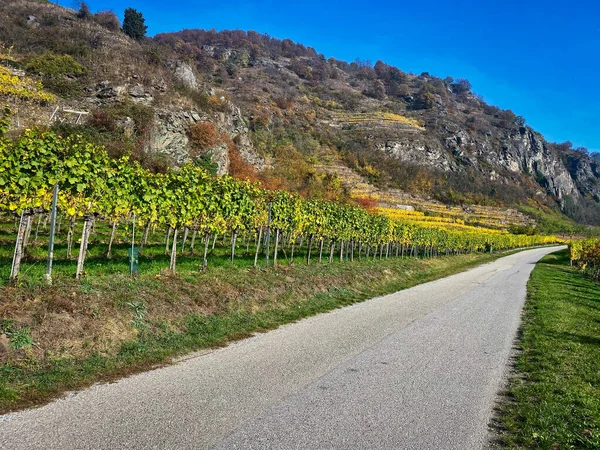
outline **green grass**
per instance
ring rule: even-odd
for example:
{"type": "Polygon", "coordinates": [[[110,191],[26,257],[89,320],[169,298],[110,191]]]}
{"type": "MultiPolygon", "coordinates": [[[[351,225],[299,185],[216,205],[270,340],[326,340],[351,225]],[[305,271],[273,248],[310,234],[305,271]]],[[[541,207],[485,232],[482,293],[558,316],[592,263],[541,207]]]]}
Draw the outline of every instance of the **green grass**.
{"type": "Polygon", "coordinates": [[[544,257],[533,271],[528,287],[528,295],[522,327],[521,350],[517,360],[515,373],[511,378],[507,392],[507,402],[500,406],[499,426],[500,430],[500,445],[505,448],[568,449],[575,448],[600,449],[600,285],[568,266],[568,256],[566,250],[544,257]]]}
{"type": "MultiPolygon", "coordinates": [[[[131,246],[131,225],[120,224],[117,230],[116,239],[112,249],[112,258],[108,260],[105,256],[110,236],[110,226],[105,222],[98,221],[90,240],[84,270],[87,277],[123,274],[129,274],[128,250],[131,246]]],[[[46,269],[46,263],[48,239],[48,228],[40,224],[37,242],[34,240],[37,223],[37,217],[33,223],[30,242],[26,255],[22,262],[19,277],[20,283],[34,285],[41,282],[46,269]]],[[[82,220],[77,221],[73,236],[72,257],[67,259],[67,240],[68,222],[64,219],[56,238],[52,276],[55,279],[75,277],[82,227],[82,220]]],[[[165,255],[165,235],[163,230],[150,233],[148,244],[139,259],[141,275],[154,275],[169,268],[170,255],[165,255]]],[[[7,284],[9,278],[14,249],[16,232],[14,223],[7,221],[6,217],[0,215],[0,286],[7,284]]],[[[192,235],[191,231],[186,243],[185,253],[177,257],[177,272],[197,272],[201,267],[204,244],[201,235],[196,238],[194,256],[189,251],[192,235]]],[[[229,235],[224,245],[220,235],[214,250],[209,250],[208,261],[209,267],[221,267],[230,265],[229,235]]],[[[254,260],[254,240],[249,235],[250,245],[244,245],[241,236],[236,247],[235,266],[241,268],[252,267],[254,260]]],[[[305,254],[305,249],[296,249],[295,261],[301,261],[305,254]]],[[[136,248],[140,245],[143,231],[138,228],[136,232],[136,248]]],[[[181,233],[178,237],[178,254],[181,249],[182,238],[181,233]]],[[[264,265],[264,253],[258,260],[264,265]]],[[[282,263],[287,263],[281,252],[282,263]]]]}

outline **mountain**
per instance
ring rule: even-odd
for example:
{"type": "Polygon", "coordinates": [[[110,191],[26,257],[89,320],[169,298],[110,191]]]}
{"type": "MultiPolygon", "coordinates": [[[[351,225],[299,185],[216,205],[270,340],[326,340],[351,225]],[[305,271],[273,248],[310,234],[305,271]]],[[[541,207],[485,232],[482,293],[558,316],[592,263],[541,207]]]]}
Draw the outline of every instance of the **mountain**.
{"type": "Polygon", "coordinates": [[[492,207],[518,207],[527,212],[555,210],[585,224],[600,224],[600,162],[597,154],[591,155],[584,149],[573,149],[570,143],[550,143],[511,111],[492,106],[472,92],[469,81],[412,74],[381,62],[357,61],[350,63],[325,57],[312,48],[249,31],[186,30],[137,41],[120,32],[118,18],[109,11],[78,18],[75,11],[40,2],[7,0],[0,7],[1,64],[24,83],[41,80],[45,90],[55,95],[54,101],[34,101],[0,90],[0,99],[13,107],[12,130],[34,125],[48,126],[62,133],[80,132],[105,145],[113,156],[129,153],[155,171],[190,160],[222,173],[261,180],[266,186],[293,190],[305,195],[347,201],[374,192],[391,206],[407,203],[407,196],[454,205],[486,205],[492,207]],[[369,187],[364,193],[358,185],[369,187]]]}

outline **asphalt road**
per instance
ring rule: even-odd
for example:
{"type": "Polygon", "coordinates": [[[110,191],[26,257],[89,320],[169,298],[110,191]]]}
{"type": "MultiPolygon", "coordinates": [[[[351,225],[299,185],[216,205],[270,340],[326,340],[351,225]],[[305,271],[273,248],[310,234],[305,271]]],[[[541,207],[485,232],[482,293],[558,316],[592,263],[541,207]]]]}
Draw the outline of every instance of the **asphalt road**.
{"type": "Polygon", "coordinates": [[[477,449],[487,446],[488,424],[519,324],[529,274],[540,257],[558,248],[527,250],[456,275],[291,324],[202,355],[196,355],[174,365],[127,378],[115,383],[96,386],[37,409],[0,417],[0,449],[7,449],[448,449],[477,449]]]}

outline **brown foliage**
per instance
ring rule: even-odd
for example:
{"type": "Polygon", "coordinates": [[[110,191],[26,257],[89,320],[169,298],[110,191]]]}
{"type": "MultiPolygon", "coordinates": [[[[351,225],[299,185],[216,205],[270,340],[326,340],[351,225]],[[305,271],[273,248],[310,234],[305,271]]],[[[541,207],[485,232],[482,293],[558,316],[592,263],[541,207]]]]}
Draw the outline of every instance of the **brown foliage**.
{"type": "Polygon", "coordinates": [[[117,126],[115,117],[106,111],[102,110],[94,110],[91,114],[87,122],[88,125],[95,128],[99,131],[104,132],[112,132],[116,130],[117,126]]]}
{"type": "Polygon", "coordinates": [[[291,61],[289,69],[296,73],[300,78],[308,80],[312,80],[312,69],[305,60],[295,59],[291,61]]]}
{"type": "Polygon", "coordinates": [[[277,96],[273,99],[275,103],[280,109],[289,110],[293,108],[294,104],[294,97],[290,94],[286,94],[278,96],[277,96]]]}
{"type": "Polygon", "coordinates": [[[357,205],[362,208],[368,210],[375,209],[378,205],[378,203],[376,199],[371,197],[355,197],[354,199],[357,205]]]}
{"type": "Polygon", "coordinates": [[[381,80],[375,80],[368,85],[368,86],[363,92],[364,95],[380,100],[382,100],[385,98],[386,92],[385,86],[381,80]]]}
{"type": "Polygon", "coordinates": [[[242,158],[234,143],[230,141],[227,144],[230,163],[229,170],[230,175],[240,180],[261,181],[258,171],[252,166],[244,161],[242,158]]]}
{"type": "Polygon", "coordinates": [[[93,15],[93,20],[99,25],[111,31],[115,32],[120,30],[120,22],[116,15],[113,11],[107,10],[105,11],[100,11],[93,15]]]}
{"type": "Polygon", "coordinates": [[[189,126],[188,134],[190,141],[194,150],[202,150],[213,147],[221,141],[218,131],[214,125],[208,122],[199,122],[189,126]]]}

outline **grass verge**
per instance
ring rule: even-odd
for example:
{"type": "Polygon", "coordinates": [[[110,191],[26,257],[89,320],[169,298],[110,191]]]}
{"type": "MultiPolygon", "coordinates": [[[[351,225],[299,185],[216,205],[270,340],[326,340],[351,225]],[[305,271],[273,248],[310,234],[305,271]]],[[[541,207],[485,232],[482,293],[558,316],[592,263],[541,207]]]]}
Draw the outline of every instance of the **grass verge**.
{"type": "Polygon", "coordinates": [[[69,390],[85,387],[95,382],[111,380],[169,362],[173,358],[196,350],[226,345],[230,341],[268,330],[299,319],[453,274],[495,259],[504,254],[472,254],[430,259],[395,259],[346,263],[300,265],[267,270],[218,267],[208,271],[173,275],[153,275],[134,280],[122,275],[92,277],[79,281],[63,277],[52,287],[25,284],[19,287],[0,287],[0,326],[34,343],[18,349],[5,350],[4,361],[0,360],[0,413],[42,404],[69,390]]]}
{"type": "Polygon", "coordinates": [[[515,371],[510,380],[505,401],[499,408],[498,426],[499,433],[497,445],[502,448],[569,449],[573,448],[600,449],[600,285],[568,265],[568,256],[566,250],[546,256],[538,263],[532,273],[528,286],[528,296],[521,329],[520,352],[517,357],[515,371]]]}

